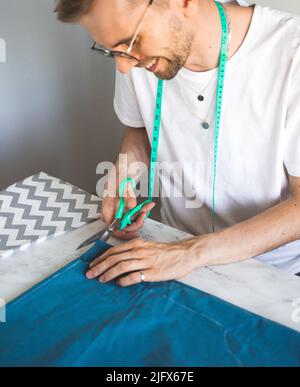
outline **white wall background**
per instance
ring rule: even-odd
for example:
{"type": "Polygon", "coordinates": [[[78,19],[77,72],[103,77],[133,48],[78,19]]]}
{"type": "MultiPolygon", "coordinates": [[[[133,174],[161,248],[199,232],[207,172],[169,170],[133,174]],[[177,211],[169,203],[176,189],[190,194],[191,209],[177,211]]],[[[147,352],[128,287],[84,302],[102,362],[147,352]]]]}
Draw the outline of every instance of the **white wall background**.
{"type": "Polygon", "coordinates": [[[114,89],[114,62],[95,54],[89,49],[90,39],[80,27],[58,23],[53,12],[54,0],[0,0],[0,37],[6,41],[6,63],[0,63],[0,190],[12,183],[42,170],[95,193],[96,179],[96,165],[103,160],[113,160],[122,135],[121,125],[114,114],[112,104],[114,89]]]}
{"type": "Polygon", "coordinates": [[[255,3],[268,6],[274,8],[293,13],[300,14],[300,0],[258,0],[253,2],[255,2],[255,3]]]}
{"type": "MultiPolygon", "coordinates": [[[[89,50],[89,39],[85,32],[77,27],[58,23],[53,14],[53,0],[0,0],[0,38],[5,39],[6,45],[7,63],[0,63],[0,190],[16,181],[43,170],[94,193],[97,179],[95,171],[98,163],[103,160],[113,160],[118,149],[122,134],[121,125],[115,117],[112,106],[114,87],[114,64],[107,59],[94,55],[89,50]]],[[[300,0],[257,0],[257,3],[300,14],[300,0]]]]}

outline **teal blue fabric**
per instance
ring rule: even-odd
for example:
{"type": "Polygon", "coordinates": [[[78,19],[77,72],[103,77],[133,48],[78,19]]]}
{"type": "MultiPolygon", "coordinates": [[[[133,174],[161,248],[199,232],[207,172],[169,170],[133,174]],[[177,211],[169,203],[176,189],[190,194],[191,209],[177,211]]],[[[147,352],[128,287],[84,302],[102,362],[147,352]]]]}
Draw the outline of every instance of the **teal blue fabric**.
{"type": "Polygon", "coordinates": [[[294,331],[250,313],[203,292],[174,281],[164,283],[144,284],[126,288],[120,288],[113,283],[102,284],[95,280],[91,281],[85,278],[87,263],[104,251],[109,246],[98,241],[89,252],[28,291],[7,306],[7,322],[0,324],[0,366],[214,366],[300,366],[300,334],[294,331]]]}

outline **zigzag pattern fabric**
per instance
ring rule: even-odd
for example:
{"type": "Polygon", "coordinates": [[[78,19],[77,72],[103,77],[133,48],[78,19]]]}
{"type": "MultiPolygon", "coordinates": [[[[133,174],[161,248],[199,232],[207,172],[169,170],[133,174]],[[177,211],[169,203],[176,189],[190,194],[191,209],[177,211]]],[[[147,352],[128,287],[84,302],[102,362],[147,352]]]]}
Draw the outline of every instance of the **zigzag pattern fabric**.
{"type": "Polygon", "coordinates": [[[99,218],[101,203],[100,198],[78,188],[57,178],[50,176],[43,172],[41,172],[9,187],[5,190],[0,192],[0,257],[7,257],[17,250],[27,248],[31,243],[40,242],[49,237],[57,236],[82,226],[99,218]]]}

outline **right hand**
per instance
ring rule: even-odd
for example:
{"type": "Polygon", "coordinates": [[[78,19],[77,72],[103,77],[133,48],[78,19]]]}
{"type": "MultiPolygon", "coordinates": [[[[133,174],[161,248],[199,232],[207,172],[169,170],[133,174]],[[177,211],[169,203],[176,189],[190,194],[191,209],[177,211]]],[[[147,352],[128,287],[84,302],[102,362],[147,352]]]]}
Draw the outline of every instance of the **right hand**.
{"type": "MultiPolygon", "coordinates": [[[[136,216],[133,220],[131,225],[127,226],[124,230],[120,231],[115,231],[114,235],[112,235],[118,239],[129,240],[139,237],[139,232],[144,225],[145,220],[148,212],[155,207],[155,202],[150,203],[145,205],[142,209],[136,216]]],[[[101,218],[108,226],[114,221],[116,213],[118,208],[119,202],[119,197],[113,197],[106,195],[104,195],[102,203],[102,207],[101,218]]],[[[129,210],[137,206],[137,200],[133,189],[131,184],[127,184],[127,187],[124,193],[125,207],[124,214],[129,210]]]]}

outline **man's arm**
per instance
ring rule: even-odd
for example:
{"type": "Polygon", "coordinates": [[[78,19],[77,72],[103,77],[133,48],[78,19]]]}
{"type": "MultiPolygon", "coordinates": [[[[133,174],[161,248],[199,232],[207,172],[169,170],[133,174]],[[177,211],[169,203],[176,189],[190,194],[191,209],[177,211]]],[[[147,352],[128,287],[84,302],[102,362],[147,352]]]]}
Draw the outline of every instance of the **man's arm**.
{"type": "MultiPolygon", "coordinates": [[[[138,162],[142,162],[148,167],[149,163],[150,153],[151,149],[147,133],[145,128],[137,128],[127,127],[124,135],[121,147],[116,163],[117,171],[121,170],[127,176],[128,169],[133,163],[138,162]],[[122,165],[122,155],[126,155],[128,165],[122,165]]],[[[141,177],[138,174],[130,176],[137,180],[141,177]]]]}
{"type": "Polygon", "coordinates": [[[244,260],[264,253],[270,251],[295,240],[300,239],[300,177],[296,177],[290,176],[290,189],[291,195],[289,199],[277,205],[254,217],[214,234],[209,234],[205,236],[204,247],[200,237],[199,242],[195,241],[199,248],[199,265],[213,265],[224,264],[244,260]]]}
{"type": "Polygon", "coordinates": [[[225,264],[244,260],[261,254],[300,238],[300,177],[290,177],[291,195],[289,199],[248,220],[230,227],[223,231],[212,234],[207,234],[183,241],[174,243],[161,243],[136,239],[125,244],[111,248],[91,264],[87,277],[91,279],[98,277],[101,282],[107,282],[122,276],[117,281],[120,286],[129,286],[141,282],[141,270],[144,275],[145,281],[149,282],[164,281],[182,278],[198,267],[225,264]]]}

